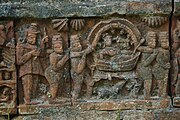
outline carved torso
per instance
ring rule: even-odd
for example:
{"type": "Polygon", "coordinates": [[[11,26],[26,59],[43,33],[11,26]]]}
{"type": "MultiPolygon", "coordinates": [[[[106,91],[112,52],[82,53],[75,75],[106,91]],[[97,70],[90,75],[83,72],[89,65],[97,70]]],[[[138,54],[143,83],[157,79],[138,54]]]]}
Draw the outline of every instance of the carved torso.
{"type": "Polygon", "coordinates": [[[18,57],[17,62],[19,63],[20,67],[19,77],[21,77],[28,74],[32,74],[41,75],[43,76],[44,74],[44,70],[39,58],[40,57],[31,57],[26,61],[22,60],[25,58],[22,58],[26,56],[23,56],[27,54],[31,51],[35,49],[38,49],[36,48],[38,47],[27,44],[22,44],[17,47],[18,48],[17,51],[17,59],[18,57]]]}
{"type": "Polygon", "coordinates": [[[62,59],[63,55],[62,54],[58,54],[54,52],[50,55],[50,66],[53,68],[51,69],[57,72],[61,72],[61,69],[63,68],[59,68],[57,65],[58,61],[60,61],[62,59]]]}
{"type": "Polygon", "coordinates": [[[169,50],[164,50],[166,49],[159,48],[159,51],[157,55],[156,60],[158,64],[165,64],[169,63],[170,59],[170,55],[169,50]]]}

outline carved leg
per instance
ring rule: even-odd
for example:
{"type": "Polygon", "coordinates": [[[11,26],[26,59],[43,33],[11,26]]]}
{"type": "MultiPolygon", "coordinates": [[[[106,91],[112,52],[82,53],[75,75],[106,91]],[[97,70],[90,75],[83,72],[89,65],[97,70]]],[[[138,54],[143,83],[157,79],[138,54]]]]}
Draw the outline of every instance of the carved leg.
{"type": "Polygon", "coordinates": [[[77,99],[79,96],[79,94],[81,90],[82,82],[75,82],[74,86],[73,95],[72,96],[74,100],[78,100],[77,99]]]}
{"type": "Polygon", "coordinates": [[[32,97],[35,98],[36,96],[38,86],[39,80],[39,76],[37,75],[33,75],[35,76],[31,76],[33,77],[33,81],[32,92],[32,97]]]}
{"type": "Polygon", "coordinates": [[[86,85],[86,98],[90,98],[92,95],[93,87],[94,83],[91,76],[89,75],[91,74],[86,74],[85,72],[85,77],[84,81],[86,85]]]}
{"type": "Polygon", "coordinates": [[[55,84],[50,84],[50,92],[52,96],[52,99],[55,99],[57,97],[58,89],[58,83],[53,83],[55,84]]]}
{"type": "Polygon", "coordinates": [[[45,71],[45,76],[50,86],[50,92],[52,99],[55,99],[57,96],[58,91],[59,87],[59,82],[61,78],[61,74],[59,74],[55,72],[50,68],[52,67],[48,67],[45,71]]]}
{"type": "Polygon", "coordinates": [[[89,84],[88,82],[87,85],[86,97],[89,98],[92,96],[93,87],[94,83],[92,80],[89,84]]]}
{"type": "Polygon", "coordinates": [[[31,94],[33,83],[32,79],[32,75],[26,75],[22,77],[22,81],[24,92],[24,96],[25,104],[30,104],[31,94]]]}
{"type": "Polygon", "coordinates": [[[161,97],[162,97],[163,93],[163,90],[165,86],[164,85],[164,81],[162,80],[158,80],[158,96],[161,97]]]}
{"type": "Polygon", "coordinates": [[[167,87],[168,77],[166,77],[163,82],[163,87],[164,85],[163,89],[162,93],[163,91],[163,97],[166,98],[167,98],[167,87]]]}
{"type": "Polygon", "coordinates": [[[73,89],[74,87],[72,94],[72,102],[75,102],[79,96],[79,92],[80,93],[83,81],[83,76],[79,75],[79,76],[74,77],[74,84],[73,89]]]}
{"type": "Polygon", "coordinates": [[[180,74],[178,74],[178,80],[177,81],[175,90],[177,98],[178,97],[180,97],[180,74]]]}
{"type": "Polygon", "coordinates": [[[145,99],[149,99],[151,95],[151,91],[152,81],[150,80],[145,80],[144,83],[144,95],[145,99]]]}

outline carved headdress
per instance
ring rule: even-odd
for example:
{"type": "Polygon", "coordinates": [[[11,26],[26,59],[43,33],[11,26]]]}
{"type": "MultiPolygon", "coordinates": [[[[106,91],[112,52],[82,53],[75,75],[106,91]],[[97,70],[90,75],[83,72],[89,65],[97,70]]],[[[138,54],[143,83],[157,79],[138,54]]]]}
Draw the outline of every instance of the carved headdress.
{"type": "Polygon", "coordinates": [[[53,44],[59,42],[61,42],[62,44],[63,39],[61,35],[62,34],[55,34],[57,35],[53,35],[52,42],[53,44]]]}
{"type": "Polygon", "coordinates": [[[169,35],[168,32],[161,32],[160,31],[159,36],[160,41],[164,40],[168,40],[169,39],[169,35]]]}
{"type": "Polygon", "coordinates": [[[81,41],[79,40],[80,36],[76,34],[77,35],[72,35],[70,36],[71,42],[70,40],[71,44],[81,41]]]}
{"type": "Polygon", "coordinates": [[[160,32],[159,35],[159,41],[162,48],[168,49],[169,47],[169,36],[168,32],[160,32]]]}
{"type": "Polygon", "coordinates": [[[70,47],[72,48],[76,48],[81,47],[80,39],[79,35],[71,35],[70,40],[70,47]]]}
{"type": "Polygon", "coordinates": [[[151,31],[147,33],[146,38],[147,42],[150,41],[151,41],[151,39],[157,40],[157,36],[156,32],[151,31]]]}
{"type": "Polygon", "coordinates": [[[26,33],[26,37],[32,34],[37,34],[41,32],[39,30],[38,32],[38,27],[36,26],[39,26],[35,23],[31,23],[30,27],[27,29],[26,33]]]}
{"type": "Polygon", "coordinates": [[[156,32],[151,31],[147,33],[147,37],[151,37],[156,38],[157,37],[156,32]]]}

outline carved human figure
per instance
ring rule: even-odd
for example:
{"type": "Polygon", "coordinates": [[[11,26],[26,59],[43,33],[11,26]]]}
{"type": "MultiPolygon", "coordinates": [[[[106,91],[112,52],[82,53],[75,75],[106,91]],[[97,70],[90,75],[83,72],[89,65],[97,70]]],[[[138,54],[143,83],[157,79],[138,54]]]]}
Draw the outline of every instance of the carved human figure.
{"type": "Polygon", "coordinates": [[[104,58],[106,55],[111,57],[115,55],[115,53],[116,55],[118,51],[114,50],[116,49],[112,47],[112,36],[107,33],[104,33],[102,36],[103,41],[104,39],[104,44],[101,50],[99,51],[100,59],[104,59],[104,58]]]}
{"type": "Polygon", "coordinates": [[[6,39],[6,33],[4,31],[4,27],[5,29],[4,25],[0,25],[0,45],[3,45],[6,39]]]}
{"type": "Polygon", "coordinates": [[[59,84],[63,83],[61,81],[63,78],[64,71],[63,70],[65,63],[68,61],[69,57],[69,51],[64,52],[63,47],[63,40],[61,35],[59,33],[58,35],[54,35],[52,39],[52,45],[53,51],[50,55],[49,58],[50,62],[50,66],[45,70],[45,76],[50,85],[50,93],[52,97],[52,99],[56,98],[57,96],[58,91],[59,87],[59,84]]]}
{"type": "Polygon", "coordinates": [[[157,79],[158,87],[158,96],[161,97],[166,97],[167,93],[167,84],[168,76],[170,65],[170,59],[169,46],[168,33],[166,32],[160,32],[159,35],[159,39],[160,47],[158,49],[158,53],[155,60],[156,60],[156,61],[152,68],[152,71],[155,78],[156,81],[157,79]]]}
{"type": "Polygon", "coordinates": [[[157,37],[155,32],[148,32],[146,36],[147,46],[141,46],[137,49],[142,52],[141,62],[140,63],[138,67],[139,67],[138,69],[138,73],[140,77],[144,82],[144,97],[145,99],[149,99],[151,95],[152,81],[152,75],[153,77],[152,68],[152,64],[155,59],[157,55],[157,51],[156,46],[157,37]]]}
{"type": "MultiPolygon", "coordinates": [[[[36,92],[39,78],[40,74],[42,76],[44,75],[44,71],[43,66],[40,61],[40,57],[42,57],[43,55],[41,56],[41,49],[44,49],[42,48],[38,48],[37,41],[37,34],[40,33],[37,29],[37,25],[36,23],[32,23],[26,32],[25,40],[23,40],[27,43],[18,43],[16,47],[17,52],[16,53],[17,59],[17,63],[19,66],[19,78],[23,79],[22,80],[23,87],[24,93],[24,98],[25,104],[31,104],[31,98],[34,97],[36,92]]],[[[42,42],[44,39],[43,37],[42,42]]]]}
{"type": "Polygon", "coordinates": [[[174,41],[173,40],[172,50],[174,54],[173,53],[174,57],[173,60],[173,64],[174,74],[173,81],[172,85],[176,86],[175,89],[175,93],[177,97],[180,97],[180,23],[178,20],[177,22],[177,28],[173,31],[173,35],[174,41]]]}
{"type": "MultiPolygon", "coordinates": [[[[126,38],[120,37],[122,36],[117,36],[116,41],[118,45],[119,49],[123,50],[127,50],[130,49],[130,36],[128,33],[126,38]]],[[[125,34],[120,34],[123,35],[125,34]]]]}
{"type": "MultiPolygon", "coordinates": [[[[74,83],[73,88],[72,96],[72,100],[75,102],[79,96],[80,90],[81,92],[82,83],[85,82],[84,79],[84,69],[86,65],[86,55],[92,52],[93,50],[93,49],[90,45],[84,50],[82,50],[82,46],[80,42],[80,39],[78,35],[71,35],[70,40],[70,48],[71,52],[70,50],[71,64],[71,76],[73,80],[74,83]]],[[[88,87],[87,89],[89,89],[88,87]]]]}
{"type": "MultiPolygon", "coordinates": [[[[130,59],[132,52],[130,49],[129,51],[130,47],[130,36],[128,33],[127,38],[123,38],[120,36],[118,36],[114,38],[111,37],[113,36],[108,33],[103,33],[102,35],[103,43],[104,43],[103,47],[102,47],[96,52],[100,53],[96,56],[100,59],[107,60],[105,61],[117,62],[125,60],[130,59]],[[116,44],[112,44],[113,39],[114,40],[116,40],[116,44]]],[[[124,30],[121,30],[121,34],[119,35],[124,35],[124,30]]]]}
{"type": "MultiPolygon", "coordinates": [[[[177,97],[180,97],[180,47],[179,47],[176,51],[175,53],[175,57],[173,61],[174,65],[173,66],[175,69],[174,74],[175,72],[174,79],[174,84],[176,87],[175,92],[177,97]]],[[[179,46],[180,46],[180,42],[179,41],[179,46]]]]}

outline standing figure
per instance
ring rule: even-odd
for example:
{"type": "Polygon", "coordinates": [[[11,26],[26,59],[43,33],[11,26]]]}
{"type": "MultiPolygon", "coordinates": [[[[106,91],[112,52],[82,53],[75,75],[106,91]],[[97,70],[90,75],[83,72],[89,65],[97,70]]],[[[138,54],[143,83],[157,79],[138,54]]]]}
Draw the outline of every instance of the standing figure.
{"type": "Polygon", "coordinates": [[[168,76],[170,65],[170,61],[169,44],[168,33],[166,32],[160,32],[159,37],[160,48],[158,49],[158,53],[156,57],[156,62],[153,66],[153,70],[152,68],[153,74],[154,76],[157,81],[158,85],[158,96],[161,97],[166,97],[167,95],[167,86],[168,76]]]}
{"type": "MultiPolygon", "coordinates": [[[[52,97],[52,99],[56,98],[57,97],[58,87],[59,89],[59,84],[63,83],[61,81],[63,78],[64,71],[63,69],[66,62],[68,61],[69,57],[69,51],[67,51],[64,55],[63,44],[63,40],[61,35],[60,34],[58,35],[54,35],[52,39],[52,47],[54,51],[50,54],[50,65],[45,71],[45,76],[50,85],[50,93],[52,97]]],[[[61,86],[62,88],[62,85],[61,86]]]]}
{"type": "MultiPolygon", "coordinates": [[[[32,23],[30,27],[27,29],[25,39],[24,41],[27,43],[18,43],[16,47],[17,53],[16,51],[17,59],[17,63],[19,66],[19,78],[23,79],[22,80],[23,87],[24,93],[24,98],[25,104],[31,104],[31,100],[32,96],[32,94],[34,98],[36,92],[39,79],[39,75],[44,76],[44,71],[42,63],[41,65],[40,57],[42,57],[41,52],[40,50],[44,48],[38,48],[37,41],[37,34],[40,33],[37,29],[37,25],[36,23],[32,23]]],[[[42,42],[44,39],[43,37],[42,42]]]]}
{"type": "Polygon", "coordinates": [[[75,102],[79,96],[79,92],[80,93],[84,78],[84,69],[86,65],[86,55],[93,51],[93,49],[90,45],[84,50],[82,50],[82,46],[80,42],[80,39],[78,35],[72,35],[70,38],[70,46],[71,52],[70,50],[71,64],[71,76],[73,80],[74,83],[73,88],[72,97],[72,101],[75,102]]]}
{"type": "Polygon", "coordinates": [[[176,86],[175,89],[175,93],[177,97],[180,97],[180,23],[178,20],[177,22],[177,28],[174,30],[173,35],[174,40],[173,43],[172,48],[174,55],[173,53],[174,57],[173,62],[173,66],[174,72],[173,81],[172,85],[176,86]]]}
{"type": "Polygon", "coordinates": [[[141,62],[138,67],[139,67],[138,69],[138,73],[140,77],[144,82],[144,95],[145,99],[149,99],[151,95],[152,81],[152,76],[153,78],[152,71],[152,64],[155,59],[157,55],[156,43],[157,37],[155,32],[148,32],[146,37],[147,45],[148,46],[141,46],[137,49],[142,52],[142,57],[141,62]]]}
{"type": "Polygon", "coordinates": [[[175,88],[176,96],[179,97],[180,97],[180,40],[179,42],[179,47],[176,51],[175,54],[174,62],[173,60],[175,70],[175,74],[174,79],[176,80],[174,80],[176,84],[176,90],[175,88]]]}

